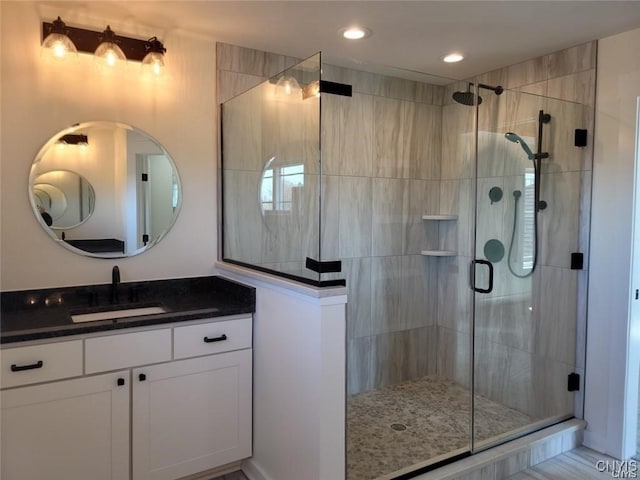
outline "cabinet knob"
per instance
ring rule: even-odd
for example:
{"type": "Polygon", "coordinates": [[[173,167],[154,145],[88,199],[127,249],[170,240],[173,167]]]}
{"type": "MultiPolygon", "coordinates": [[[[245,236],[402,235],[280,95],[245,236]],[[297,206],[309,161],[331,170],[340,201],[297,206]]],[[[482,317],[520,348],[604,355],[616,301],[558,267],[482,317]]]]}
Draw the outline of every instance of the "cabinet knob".
{"type": "Polygon", "coordinates": [[[125,379],[123,378],[118,378],[117,381],[117,385],[120,386],[124,386],[125,384],[125,379]]]}
{"type": "Polygon", "coordinates": [[[139,381],[141,381],[141,382],[146,380],[146,374],[142,373],[140,373],[139,376],[139,381]]]}

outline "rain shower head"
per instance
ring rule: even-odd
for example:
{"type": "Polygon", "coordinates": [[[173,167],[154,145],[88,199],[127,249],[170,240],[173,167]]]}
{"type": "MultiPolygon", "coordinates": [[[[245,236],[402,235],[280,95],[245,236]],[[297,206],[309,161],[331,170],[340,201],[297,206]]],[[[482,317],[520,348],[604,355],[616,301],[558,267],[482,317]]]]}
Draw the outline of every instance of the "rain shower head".
{"type": "MultiPolygon", "coordinates": [[[[458,91],[454,92],[452,95],[453,100],[463,105],[471,106],[475,105],[475,94],[470,91],[470,85],[469,88],[466,92],[458,91]]],[[[482,97],[478,95],[477,97],[478,105],[480,105],[483,101],[482,97]]]]}
{"type": "Polygon", "coordinates": [[[504,137],[511,142],[520,144],[520,145],[527,155],[529,160],[534,160],[535,156],[530,148],[526,142],[518,135],[512,132],[507,132],[504,137]]]}
{"type": "MultiPolygon", "coordinates": [[[[459,103],[464,105],[471,106],[475,105],[475,99],[477,96],[477,104],[480,105],[483,101],[482,97],[471,92],[471,87],[475,84],[471,83],[468,83],[467,91],[463,92],[461,91],[457,91],[452,94],[453,100],[459,103]]],[[[479,83],[477,87],[494,91],[495,94],[498,95],[502,94],[504,90],[502,86],[495,86],[495,87],[479,83]]]]}

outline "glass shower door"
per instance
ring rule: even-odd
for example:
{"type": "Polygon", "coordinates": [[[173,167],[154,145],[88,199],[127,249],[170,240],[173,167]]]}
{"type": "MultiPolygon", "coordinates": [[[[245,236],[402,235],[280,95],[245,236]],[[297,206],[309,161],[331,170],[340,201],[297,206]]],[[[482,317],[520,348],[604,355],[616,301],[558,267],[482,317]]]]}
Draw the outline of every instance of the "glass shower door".
{"type": "Polygon", "coordinates": [[[584,360],[583,348],[576,348],[576,336],[585,323],[584,297],[578,294],[586,284],[586,268],[581,265],[581,253],[586,258],[588,243],[588,218],[591,177],[589,148],[575,146],[574,135],[575,129],[586,129],[590,121],[588,109],[583,105],[512,91],[505,91],[500,95],[481,89],[483,101],[477,108],[476,216],[474,278],[473,401],[473,450],[477,451],[508,439],[573,416],[581,393],[569,390],[580,386],[579,378],[584,360]]]}

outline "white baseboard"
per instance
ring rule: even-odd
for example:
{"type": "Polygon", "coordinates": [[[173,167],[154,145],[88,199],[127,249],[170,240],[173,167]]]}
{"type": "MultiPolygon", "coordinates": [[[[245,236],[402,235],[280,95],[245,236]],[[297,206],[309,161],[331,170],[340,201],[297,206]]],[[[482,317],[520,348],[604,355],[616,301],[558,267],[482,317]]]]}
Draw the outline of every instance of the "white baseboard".
{"type": "Polygon", "coordinates": [[[250,480],[273,480],[264,473],[261,468],[257,465],[253,459],[249,458],[242,462],[242,470],[246,477],[250,480]]]}

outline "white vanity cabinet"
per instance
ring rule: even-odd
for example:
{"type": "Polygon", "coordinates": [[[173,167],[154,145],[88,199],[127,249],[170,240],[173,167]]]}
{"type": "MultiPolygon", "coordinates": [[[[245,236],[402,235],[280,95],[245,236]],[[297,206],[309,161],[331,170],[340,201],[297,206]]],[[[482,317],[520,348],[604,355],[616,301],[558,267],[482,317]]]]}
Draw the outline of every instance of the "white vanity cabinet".
{"type": "Polygon", "coordinates": [[[55,381],[16,388],[5,388],[2,392],[2,479],[10,480],[175,480],[237,461],[251,456],[252,394],[252,319],[250,315],[217,318],[91,335],[79,340],[2,349],[2,387],[48,381],[46,371],[51,371],[55,381]],[[44,366],[8,373],[10,365],[37,366],[40,360],[44,366]],[[37,351],[54,356],[42,360],[37,351]],[[67,368],[67,377],[80,376],[71,380],[62,380],[67,368]],[[11,377],[22,373],[23,382],[11,377]],[[77,365],[69,359],[77,358],[77,365]],[[11,380],[5,386],[7,375],[11,380]]]}
{"type": "Polygon", "coordinates": [[[129,438],[130,408],[129,371],[101,375],[4,390],[1,394],[2,415],[1,422],[1,475],[3,480],[87,480],[121,480],[129,477],[129,438]]]}

